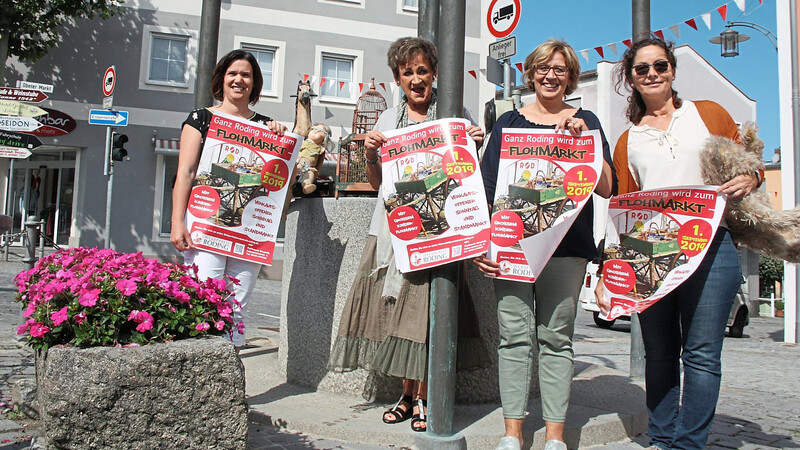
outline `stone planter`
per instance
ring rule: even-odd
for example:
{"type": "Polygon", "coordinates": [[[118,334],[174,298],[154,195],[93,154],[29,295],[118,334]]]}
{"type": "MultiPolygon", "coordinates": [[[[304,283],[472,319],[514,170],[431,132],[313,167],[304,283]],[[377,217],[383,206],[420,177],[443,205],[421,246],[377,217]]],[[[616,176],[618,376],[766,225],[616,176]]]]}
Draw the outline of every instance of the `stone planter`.
{"type": "Polygon", "coordinates": [[[51,348],[44,357],[39,356],[36,361],[38,398],[44,433],[44,443],[47,448],[86,449],[94,448],[135,449],[205,449],[212,448],[245,449],[247,442],[247,405],[245,400],[243,367],[236,355],[232,344],[223,338],[212,337],[148,345],[134,348],[51,348]]]}

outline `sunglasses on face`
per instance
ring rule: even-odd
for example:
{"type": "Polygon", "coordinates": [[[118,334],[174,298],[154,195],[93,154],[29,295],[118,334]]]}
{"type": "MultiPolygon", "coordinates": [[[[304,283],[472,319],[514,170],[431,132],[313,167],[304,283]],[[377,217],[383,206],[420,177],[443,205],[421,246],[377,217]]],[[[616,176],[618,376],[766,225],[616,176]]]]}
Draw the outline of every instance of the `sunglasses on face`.
{"type": "Polygon", "coordinates": [[[567,72],[567,68],[563,66],[556,66],[540,65],[536,67],[536,72],[541,75],[547,75],[552,69],[556,76],[564,76],[567,72]]]}
{"type": "Polygon", "coordinates": [[[651,64],[645,63],[641,63],[633,66],[633,70],[636,75],[640,76],[644,76],[648,74],[651,66],[660,74],[668,71],[670,67],[669,61],[665,60],[660,60],[651,64]]]}

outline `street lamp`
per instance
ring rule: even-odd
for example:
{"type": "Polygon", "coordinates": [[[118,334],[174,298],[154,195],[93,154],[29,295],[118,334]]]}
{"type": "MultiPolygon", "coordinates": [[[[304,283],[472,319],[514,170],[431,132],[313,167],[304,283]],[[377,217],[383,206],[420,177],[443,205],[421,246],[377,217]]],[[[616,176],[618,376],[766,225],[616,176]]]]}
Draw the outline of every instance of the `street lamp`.
{"type": "Polygon", "coordinates": [[[756,23],[743,21],[729,21],[726,25],[726,29],[717,36],[710,39],[709,42],[721,45],[721,57],[733,57],[739,55],[738,47],[738,43],[750,39],[750,36],[739,33],[731,28],[736,27],[744,27],[753,29],[758,31],[768,38],[777,52],[777,45],[775,39],[775,35],[768,29],[756,23]]]}

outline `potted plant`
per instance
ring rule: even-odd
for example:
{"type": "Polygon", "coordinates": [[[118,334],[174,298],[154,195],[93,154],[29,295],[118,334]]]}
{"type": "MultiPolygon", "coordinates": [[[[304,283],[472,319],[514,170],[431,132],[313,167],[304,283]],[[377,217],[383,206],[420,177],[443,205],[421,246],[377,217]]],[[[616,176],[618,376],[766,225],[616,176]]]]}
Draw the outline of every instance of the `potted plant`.
{"type": "Polygon", "coordinates": [[[217,447],[245,448],[247,428],[243,370],[231,343],[223,339],[207,337],[240,331],[232,329],[232,295],[227,284],[236,280],[198,280],[192,267],[144,258],[141,253],[121,254],[109,249],[74,248],[59,251],[42,259],[30,270],[22,272],[15,278],[26,320],[17,330],[36,352],[39,406],[47,443],[57,447],[91,447],[124,448],[134,445],[164,448],[168,436],[167,448],[217,447]]]}
{"type": "Polygon", "coordinates": [[[778,317],[784,317],[784,301],[778,300],[779,301],[775,301],[775,316],[778,317]]]}

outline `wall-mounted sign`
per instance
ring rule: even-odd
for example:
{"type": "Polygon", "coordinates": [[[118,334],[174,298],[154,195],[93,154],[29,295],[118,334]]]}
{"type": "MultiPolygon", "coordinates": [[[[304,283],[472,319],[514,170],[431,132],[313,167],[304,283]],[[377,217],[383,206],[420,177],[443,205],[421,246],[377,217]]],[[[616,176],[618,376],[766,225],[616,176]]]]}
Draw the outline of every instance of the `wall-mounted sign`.
{"type": "Polygon", "coordinates": [[[47,115],[37,117],[37,119],[42,125],[41,127],[29,134],[31,134],[42,137],[53,137],[67,134],[76,129],[77,122],[74,118],[60,111],[48,108],[43,108],[47,113],[47,115]]]}

